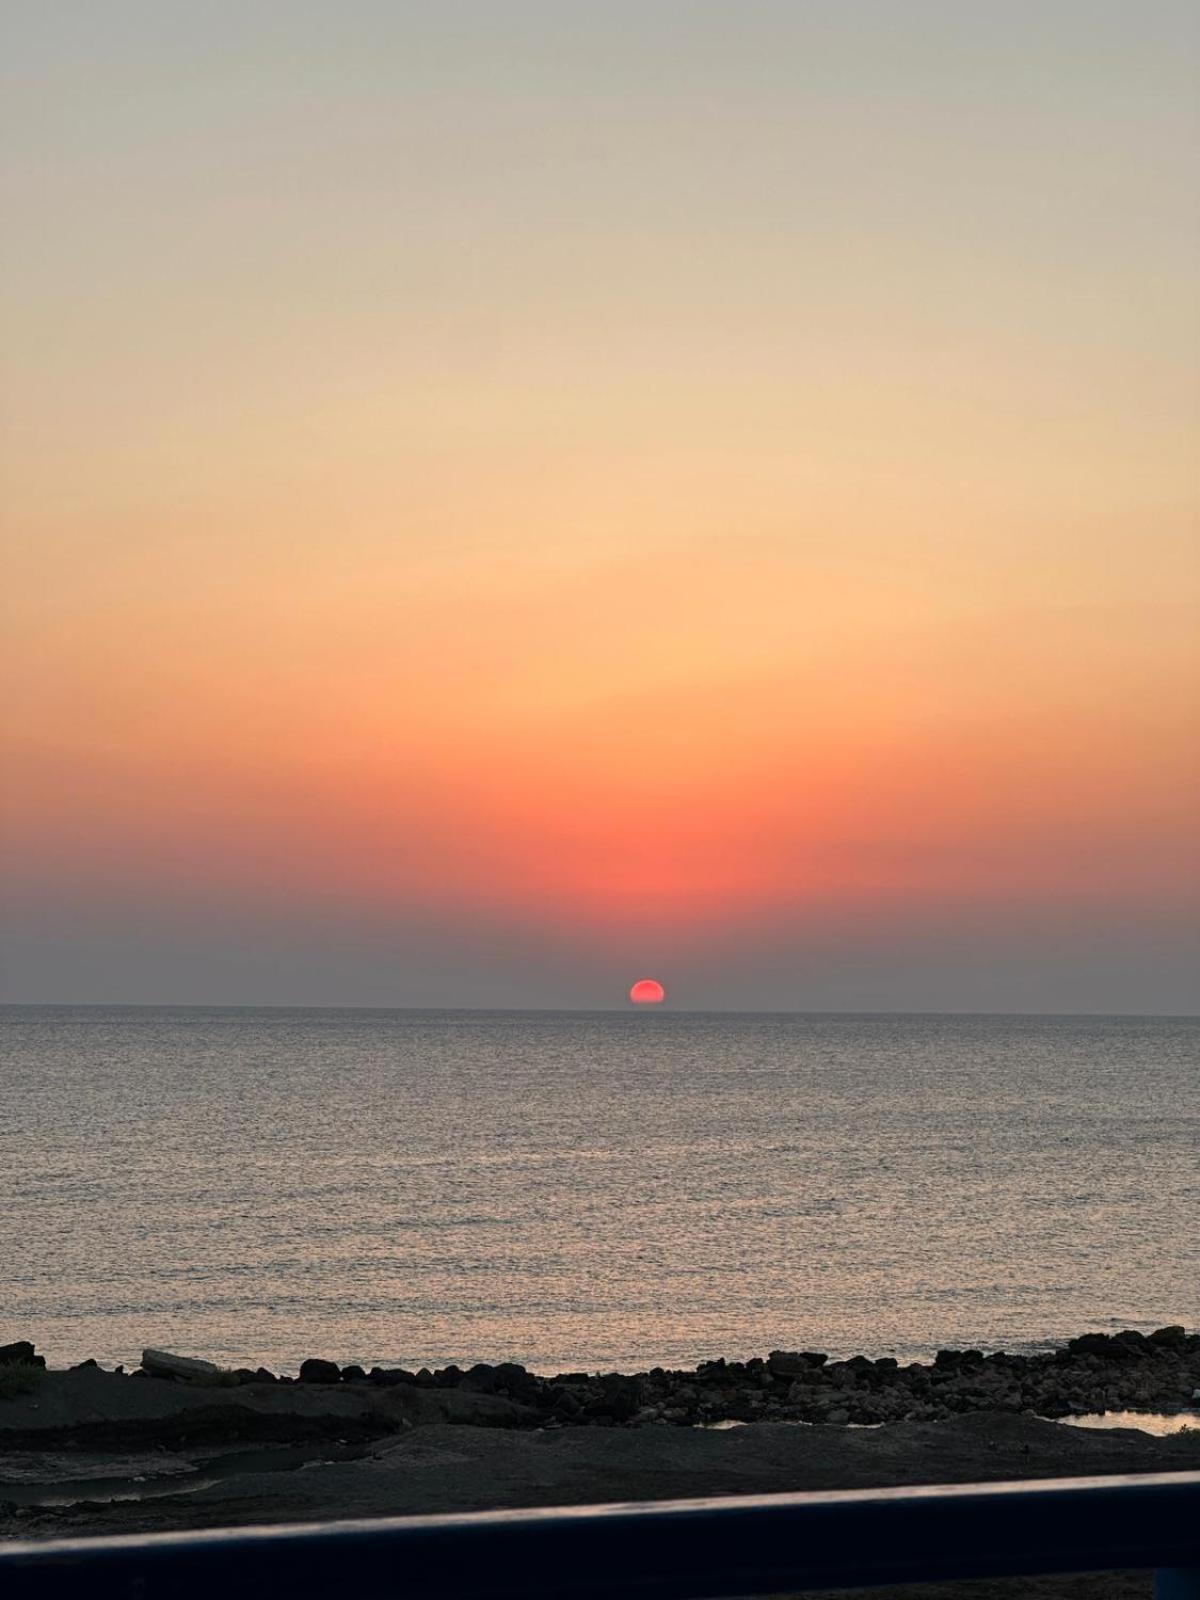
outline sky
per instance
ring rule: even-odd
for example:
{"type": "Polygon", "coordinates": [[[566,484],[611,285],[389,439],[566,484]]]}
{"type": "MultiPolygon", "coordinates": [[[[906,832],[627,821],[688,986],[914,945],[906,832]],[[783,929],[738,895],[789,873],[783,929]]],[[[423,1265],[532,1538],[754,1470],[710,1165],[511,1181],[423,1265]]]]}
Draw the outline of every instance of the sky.
{"type": "Polygon", "coordinates": [[[1044,0],[965,6],[954,0],[505,0],[9,3],[3,7],[3,634],[4,997],[21,1002],[618,1006],[635,977],[661,978],[672,1005],[716,1008],[1195,1012],[1200,994],[1200,619],[1197,124],[1200,12],[1174,0],[1044,0]]]}

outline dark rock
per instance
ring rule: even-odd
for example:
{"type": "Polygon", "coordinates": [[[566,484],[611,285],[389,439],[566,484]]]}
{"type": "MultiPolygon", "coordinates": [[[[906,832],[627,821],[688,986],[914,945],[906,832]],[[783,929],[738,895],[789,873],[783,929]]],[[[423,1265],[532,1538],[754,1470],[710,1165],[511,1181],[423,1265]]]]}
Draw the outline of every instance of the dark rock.
{"type": "Polygon", "coordinates": [[[440,1388],[453,1388],[458,1386],[464,1375],[462,1369],[455,1364],[451,1364],[433,1374],[433,1380],[435,1385],[440,1388]]]}
{"type": "Polygon", "coordinates": [[[1114,1342],[1140,1354],[1148,1353],[1150,1346],[1149,1341],[1146,1336],[1136,1330],[1128,1329],[1119,1332],[1113,1336],[1114,1342]]]}
{"type": "Polygon", "coordinates": [[[323,1384],[335,1384],[341,1382],[341,1372],[336,1363],[318,1358],[309,1358],[302,1363],[299,1372],[300,1383],[323,1384]]]}
{"type": "Polygon", "coordinates": [[[367,1382],[367,1373],[360,1365],[352,1364],[341,1369],[341,1377],[343,1382],[367,1382]]]}
{"type": "Polygon", "coordinates": [[[777,1350],[769,1353],[766,1364],[767,1370],[772,1377],[793,1377],[798,1376],[809,1368],[822,1366],[829,1360],[826,1354],[815,1352],[786,1352],[777,1350]]]}
{"type": "Polygon", "coordinates": [[[964,1350],[946,1349],[937,1351],[934,1364],[935,1369],[943,1371],[956,1370],[962,1367],[982,1364],[985,1359],[981,1350],[972,1349],[964,1350]]]}
{"type": "Polygon", "coordinates": [[[540,1396],[543,1386],[543,1380],[528,1372],[524,1366],[511,1362],[504,1362],[494,1367],[493,1378],[497,1389],[516,1399],[527,1401],[535,1400],[540,1396]]]}
{"type": "Polygon", "coordinates": [[[586,1410],[589,1415],[606,1418],[616,1421],[625,1421],[633,1417],[642,1406],[643,1388],[640,1378],[608,1373],[599,1380],[599,1393],[588,1402],[586,1410]]]}
{"type": "Polygon", "coordinates": [[[462,1380],[462,1386],[474,1392],[489,1394],[496,1392],[499,1385],[496,1366],[486,1363],[477,1363],[466,1371],[462,1380]]]}
{"type": "Polygon", "coordinates": [[[232,1376],[237,1382],[241,1386],[257,1383],[259,1380],[255,1370],[244,1368],[233,1370],[232,1376]]]}
{"type": "Polygon", "coordinates": [[[1086,1334],[1069,1340],[1066,1349],[1067,1353],[1075,1355],[1093,1354],[1103,1359],[1108,1359],[1110,1347],[1110,1336],[1103,1334],[1086,1334]]]}
{"type": "Polygon", "coordinates": [[[264,1367],[256,1368],[255,1377],[259,1383],[274,1383],[278,1381],[274,1373],[264,1367]]]}
{"type": "Polygon", "coordinates": [[[382,1387],[393,1387],[404,1385],[415,1386],[418,1382],[418,1375],[402,1368],[385,1369],[378,1367],[373,1367],[368,1375],[368,1379],[372,1383],[382,1387]]]}
{"type": "Polygon", "coordinates": [[[1155,1330],[1148,1337],[1148,1342],[1152,1345],[1169,1348],[1179,1348],[1185,1345],[1187,1338],[1185,1327],[1178,1325],[1172,1325],[1155,1330]]]}
{"type": "Polygon", "coordinates": [[[34,1344],[29,1341],[20,1340],[0,1346],[0,1365],[17,1364],[28,1365],[45,1368],[46,1364],[45,1358],[36,1353],[34,1344]]]}
{"type": "Polygon", "coordinates": [[[89,1358],[67,1369],[73,1371],[87,1370],[91,1369],[100,1370],[98,1362],[93,1358],[89,1358]]]}
{"type": "Polygon", "coordinates": [[[1139,1346],[1132,1344],[1121,1335],[1111,1337],[1101,1334],[1086,1334],[1068,1342],[1068,1353],[1075,1355],[1089,1354],[1097,1356],[1102,1360],[1112,1362],[1128,1362],[1138,1360],[1144,1352],[1139,1346]]]}

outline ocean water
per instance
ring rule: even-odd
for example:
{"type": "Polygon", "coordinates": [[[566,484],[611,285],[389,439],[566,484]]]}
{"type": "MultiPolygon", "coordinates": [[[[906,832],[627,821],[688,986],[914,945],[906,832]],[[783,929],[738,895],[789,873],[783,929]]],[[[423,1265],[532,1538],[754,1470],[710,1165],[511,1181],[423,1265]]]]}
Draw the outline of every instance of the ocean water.
{"type": "Polygon", "coordinates": [[[0,1014],[0,1338],[33,1337],[53,1361],[135,1362],[144,1344],[291,1371],[310,1353],[366,1364],[518,1359],[542,1371],[677,1364],[798,1347],[914,1358],[944,1345],[1026,1348],[1086,1330],[1200,1322],[1200,1020],[1132,1018],[461,1012],[7,1007],[0,1014]]]}

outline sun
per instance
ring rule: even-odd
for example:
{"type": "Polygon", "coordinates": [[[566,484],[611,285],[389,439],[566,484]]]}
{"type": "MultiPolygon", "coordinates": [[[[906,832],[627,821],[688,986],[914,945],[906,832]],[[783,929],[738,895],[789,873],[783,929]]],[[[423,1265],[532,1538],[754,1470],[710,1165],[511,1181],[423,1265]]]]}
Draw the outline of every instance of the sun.
{"type": "Polygon", "coordinates": [[[630,1001],[638,1005],[661,1004],[665,999],[665,990],[662,984],[653,979],[643,978],[634,983],[629,992],[630,1001]]]}

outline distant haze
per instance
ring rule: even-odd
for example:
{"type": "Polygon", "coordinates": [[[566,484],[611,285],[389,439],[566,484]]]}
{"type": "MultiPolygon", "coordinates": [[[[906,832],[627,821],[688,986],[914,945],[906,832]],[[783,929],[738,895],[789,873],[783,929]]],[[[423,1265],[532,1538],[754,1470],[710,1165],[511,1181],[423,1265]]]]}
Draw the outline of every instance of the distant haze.
{"type": "Polygon", "coordinates": [[[633,979],[652,972],[682,1008],[1195,1011],[1200,967],[1200,552],[1197,545],[1197,10],[1181,3],[749,0],[550,2],[110,4],[8,7],[4,75],[6,413],[2,450],[4,994],[14,1000],[580,1007],[623,1005],[633,979]]]}

